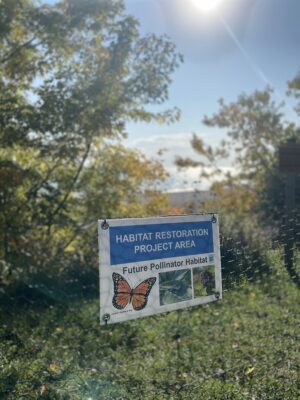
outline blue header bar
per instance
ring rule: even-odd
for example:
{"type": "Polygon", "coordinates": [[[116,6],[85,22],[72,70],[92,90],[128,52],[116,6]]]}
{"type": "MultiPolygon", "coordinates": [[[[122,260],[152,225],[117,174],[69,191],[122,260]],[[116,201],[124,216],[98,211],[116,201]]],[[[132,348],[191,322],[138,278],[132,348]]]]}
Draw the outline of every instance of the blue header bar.
{"type": "Polygon", "coordinates": [[[208,221],[200,221],[196,222],[187,222],[175,223],[155,224],[109,227],[110,243],[110,257],[111,265],[123,264],[151,260],[155,260],[201,254],[212,253],[214,250],[212,228],[212,222],[208,221]]]}

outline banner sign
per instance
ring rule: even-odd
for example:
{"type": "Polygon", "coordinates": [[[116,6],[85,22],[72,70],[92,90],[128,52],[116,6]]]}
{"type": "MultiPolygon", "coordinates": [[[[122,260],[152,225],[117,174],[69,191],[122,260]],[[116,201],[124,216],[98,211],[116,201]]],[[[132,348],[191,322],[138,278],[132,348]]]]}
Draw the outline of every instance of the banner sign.
{"type": "Polygon", "coordinates": [[[218,216],[213,214],[147,218],[98,220],[99,236],[100,266],[100,320],[102,324],[113,323],[210,302],[221,298],[222,292],[219,234],[218,216]]]}

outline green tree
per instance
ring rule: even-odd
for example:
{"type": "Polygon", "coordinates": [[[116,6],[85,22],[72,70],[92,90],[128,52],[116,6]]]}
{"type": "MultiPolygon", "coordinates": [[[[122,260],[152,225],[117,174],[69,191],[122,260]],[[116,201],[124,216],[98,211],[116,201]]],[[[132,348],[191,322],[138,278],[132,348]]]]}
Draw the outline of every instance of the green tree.
{"type": "MultiPolygon", "coordinates": [[[[270,245],[269,239],[280,239],[286,232],[285,191],[285,177],[279,170],[279,149],[281,144],[285,143],[289,140],[300,141],[300,132],[295,122],[285,120],[283,109],[284,104],[279,104],[273,100],[273,93],[269,87],[262,91],[256,91],[250,95],[241,94],[236,101],[227,105],[221,98],[219,111],[211,117],[204,117],[203,121],[206,126],[226,130],[227,134],[224,140],[215,148],[206,144],[201,137],[194,135],[191,143],[192,147],[199,156],[197,160],[190,158],[185,159],[178,157],[176,162],[179,167],[196,166],[200,167],[200,176],[210,179],[212,183],[211,188],[217,195],[213,201],[209,201],[206,205],[208,209],[222,212],[223,259],[225,274],[235,273],[237,277],[242,274],[253,273],[258,262],[260,266],[260,272],[264,273],[266,264],[263,260],[266,245],[270,245]],[[224,174],[220,165],[227,159],[227,165],[232,165],[234,171],[224,174]],[[238,241],[243,249],[239,255],[235,245],[238,241]]],[[[300,99],[300,80],[298,75],[289,85],[290,94],[300,99]]],[[[287,266],[289,274],[294,282],[299,286],[299,279],[295,269],[287,266]]],[[[298,190],[300,187],[300,181],[298,176],[298,190]]],[[[295,218],[299,207],[295,210],[295,218]]],[[[295,219],[294,226],[298,225],[295,219]]],[[[300,112],[299,105],[296,110],[300,112]]]]}
{"type": "Polygon", "coordinates": [[[100,218],[143,217],[168,213],[168,207],[167,198],[157,190],[161,182],[168,176],[160,162],[146,159],[144,155],[135,150],[130,150],[119,143],[114,145],[110,144],[95,146],[90,156],[91,163],[84,169],[78,184],[78,191],[71,201],[74,204],[70,207],[74,210],[73,220],[77,221],[78,228],[61,249],[59,243],[54,247],[58,253],[58,258],[64,253],[76,258],[82,258],[85,265],[98,266],[98,251],[96,219],[100,218]],[[148,189],[148,198],[143,201],[143,192],[148,189]]]}
{"type": "Polygon", "coordinates": [[[294,123],[285,121],[283,111],[283,104],[277,104],[272,98],[272,91],[269,87],[262,91],[256,91],[250,95],[241,94],[235,103],[226,104],[222,98],[219,103],[221,109],[211,117],[204,117],[203,121],[206,126],[227,130],[227,134],[218,147],[214,148],[206,144],[201,137],[194,135],[191,144],[194,151],[200,156],[199,160],[176,158],[178,167],[201,166],[201,176],[209,179],[213,182],[212,187],[219,195],[217,202],[225,209],[240,214],[252,212],[263,212],[264,217],[272,220],[279,219],[283,211],[283,181],[278,169],[279,162],[278,157],[278,150],[281,144],[292,138],[299,139],[300,137],[294,123]],[[232,166],[234,172],[229,172],[224,175],[220,166],[226,158],[232,166]]]}
{"type": "Polygon", "coordinates": [[[288,95],[292,96],[296,99],[297,103],[295,110],[299,116],[300,114],[300,70],[290,82],[288,82],[288,95]]]}
{"type": "Polygon", "coordinates": [[[102,205],[98,210],[105,215],[119,215],[127,213],[125,202],[130,203],[138,188],[134,186],[159,178],[154,169],[162,167],[148,162],[139,155],[113,144],[113,140],[120,139],[126,136],[126,122],[130,120],[155,121],[170,123],[179,117],[179,111],[175,109],[158,112],[151,111],[151,105],[161,105],[167,98],[171,75],[182,59],[168,38],[151,35],[140,37],[138,29],[138,21],[127,14],[122,0],[62,0],[53,5],[42,5],[30,0],[3,0],[0,4],[0,207],[0,254],[3,268],[17,270],[41,269],[69,246],[81,229],[97,217],[95,200],[102,205]],[[138,177],[128,167],[145,172],[144,177],[138,177]],[[122,196],[117,208],[113,196],[122,196]],[[100,192],[92,200],[90,191],[100,192]],[[126,163],[125,159],[131,159],[132,163],[126,163]],[[105,182],[110,182],[110,188],[105,182]]]}

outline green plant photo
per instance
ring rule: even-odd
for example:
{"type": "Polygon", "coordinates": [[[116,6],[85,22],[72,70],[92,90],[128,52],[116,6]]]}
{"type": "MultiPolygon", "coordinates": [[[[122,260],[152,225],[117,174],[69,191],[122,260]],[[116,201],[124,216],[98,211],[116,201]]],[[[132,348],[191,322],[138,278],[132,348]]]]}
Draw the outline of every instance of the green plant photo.
{"type": "Polygon", "coordinates": [[[160,273],[159,276],[159,285],[160,301],[160,305],[165,305],[179,302],[192,299],[192,290],[191,273],[190,269],[184,269],[184,270],[168,272],[160,273]]]}

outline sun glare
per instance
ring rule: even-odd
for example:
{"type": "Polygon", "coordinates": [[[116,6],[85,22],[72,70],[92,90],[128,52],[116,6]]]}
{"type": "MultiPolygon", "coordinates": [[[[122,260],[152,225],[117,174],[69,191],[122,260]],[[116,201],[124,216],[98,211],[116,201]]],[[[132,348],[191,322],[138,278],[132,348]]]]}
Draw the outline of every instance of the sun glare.
{"type": "Polygon", "coordinates": [[[208,12],[212,11],[218,7],[221,3],[224,0],[192,0],[196,7],[200,9],[200,11],[204,12],[208,12]]]}

